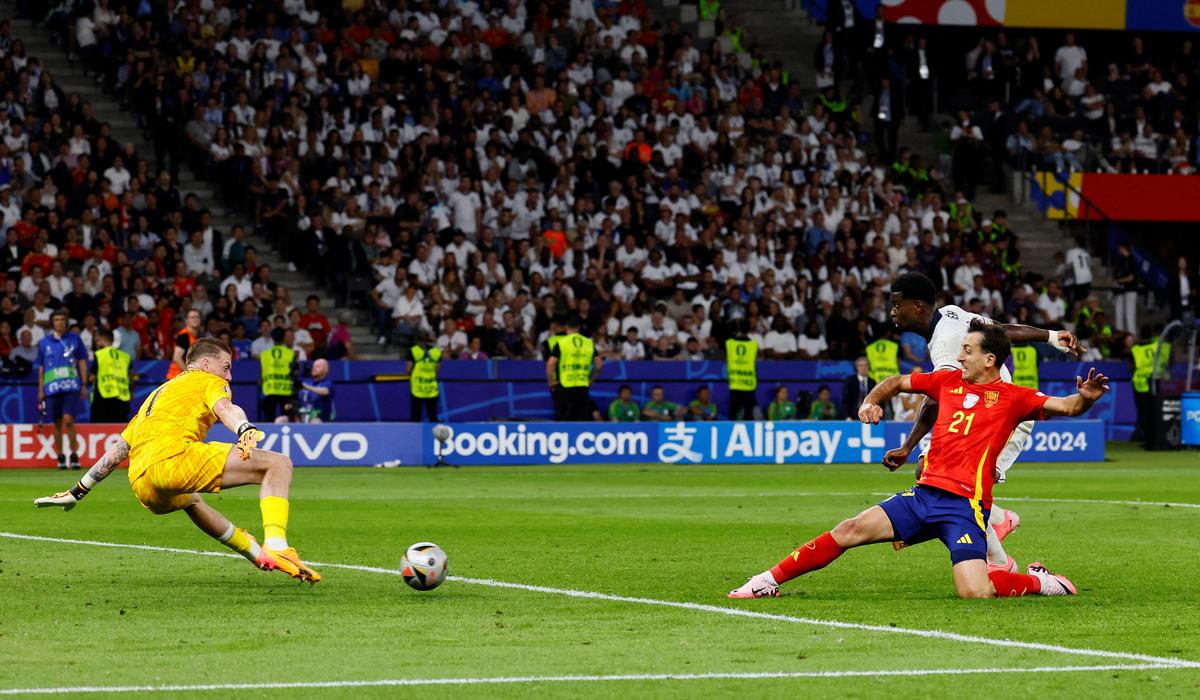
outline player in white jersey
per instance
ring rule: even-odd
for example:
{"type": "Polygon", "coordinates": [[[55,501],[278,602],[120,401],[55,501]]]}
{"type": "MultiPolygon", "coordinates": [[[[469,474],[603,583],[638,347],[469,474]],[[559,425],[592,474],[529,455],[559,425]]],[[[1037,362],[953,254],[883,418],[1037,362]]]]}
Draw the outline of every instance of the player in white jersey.
{"type": "MultiPolygon", "coordinates": [[[[936,288],[931,279],[918,273],[906,273],[898,277],[891,287],[891,319],[900,330],[915,332],[926,338],[934,371],[945,368],[961,369],[957,357],[972,320],[977,319],[990,323],[995,321],[952,305],[934,309],[936,288]]],[[[1002,547],[1001,540],[1021,523],[1017,514],[993,504],[987,527],[989,569],[1016,571],[1017,564],[1002,547]]],[[[1078,355],[1084,351],[1073,334],[1064,330],[1052,331],[1019,324],[1002,324],[1011,344],[1046,342],[1062,352],[1078,355]]],[[[883,465],[893,471],[903,465],[911,452],[932,428],[937,416],[937,403],[927,398],[903,446],[886,452],[883,465]]],[[[1020,454],[1034,426],[1034,421],[1025,421],[1018,426],[996,460],[996,483],[1004,483],[1007,471],[1020,454]]],[[[1004,382],[1013,382],[1009,370],[1002,366],[999,371],[1004,382]]]]}

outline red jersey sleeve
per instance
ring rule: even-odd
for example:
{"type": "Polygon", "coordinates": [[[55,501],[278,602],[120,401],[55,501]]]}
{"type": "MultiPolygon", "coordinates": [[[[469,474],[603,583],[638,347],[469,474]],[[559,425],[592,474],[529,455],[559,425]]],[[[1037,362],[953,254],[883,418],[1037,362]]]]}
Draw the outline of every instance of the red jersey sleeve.
{"type": "Polygon", "coordinates": [[[929,373],[924,373],[910,375],[910,383],[914,391],[926,394],[936,399],[946,382],[957,379],[961,379],[961,370],[951,369],[944,369],[929,373]]]}
{"type": "Polygon", "coordinates": [[[1050,397],[1034,389],[1025,387],[1017,387],[1022,390],[1017,395],[1011,406],[1012,415],[1021,422],[1028,420],[1039,420],[1044,419],[1044,405],[1050,397]]]}

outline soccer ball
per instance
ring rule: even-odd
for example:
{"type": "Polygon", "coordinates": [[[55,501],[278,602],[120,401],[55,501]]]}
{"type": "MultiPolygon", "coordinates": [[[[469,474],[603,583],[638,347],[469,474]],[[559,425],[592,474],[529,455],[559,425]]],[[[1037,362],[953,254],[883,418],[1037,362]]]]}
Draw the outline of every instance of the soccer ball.
{"type": "Polygon", "coordinates": [[[400,563],[402,576],[406,584],[417,590],[430,590],[436,588],[446,579],[448,570],[448,558],[445,552],[436,544],[429,542],[420,542],[410,546],[402,558],[400,563]]]}
{"type": "Polygon", "coordinates": [[[449,427],[440,423],[432,428],[432,434],[434,438],[440,442],[444,442],[449,439],[451,435],[451,431],[449,427]]]}

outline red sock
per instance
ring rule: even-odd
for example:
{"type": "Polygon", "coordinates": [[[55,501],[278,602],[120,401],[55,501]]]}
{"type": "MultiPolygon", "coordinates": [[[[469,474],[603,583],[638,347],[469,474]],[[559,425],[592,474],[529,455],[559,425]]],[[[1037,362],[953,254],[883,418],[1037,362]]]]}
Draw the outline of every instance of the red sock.
{"type": "Polygon", "coordinates": [[[809,572],[821,569],[843,554],[845,550],[835,542],[830,532],[826,532],[798,548],[770,570],[777,584],[781,584],[809,572]]]}
{"type": "Polygon", "coordinates": [[[993,571],[988,575],[996,590],[998,597],[1012,597],[1035,594],[1040,592],[1040,581],[1036,576],[1029,574],[1023,574],[1005,571],[993,571]]]}

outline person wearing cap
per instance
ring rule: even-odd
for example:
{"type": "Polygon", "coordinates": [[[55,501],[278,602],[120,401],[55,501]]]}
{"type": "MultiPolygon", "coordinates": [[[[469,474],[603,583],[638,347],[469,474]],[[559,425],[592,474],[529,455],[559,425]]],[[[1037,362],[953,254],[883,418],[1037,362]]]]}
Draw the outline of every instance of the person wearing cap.
{"type": "Polygon", "coordinates": [[[275,421],[286,420],[293,407],[295,350],[285,342],[287,333],[284,328],[276,327],[271,332],[272,346],[260,355],[262,399],[262,416],[267,420],[275,421]]]}

